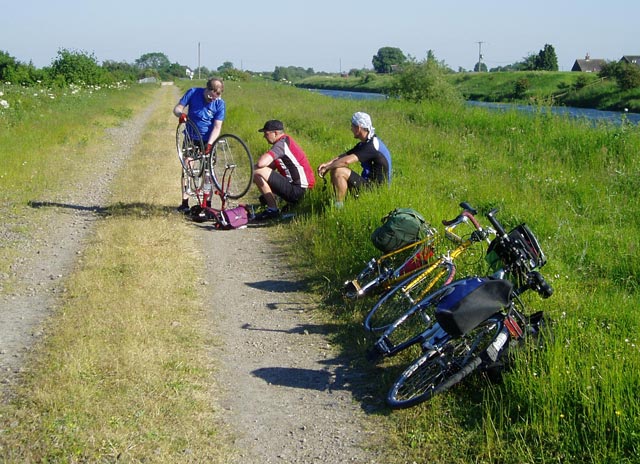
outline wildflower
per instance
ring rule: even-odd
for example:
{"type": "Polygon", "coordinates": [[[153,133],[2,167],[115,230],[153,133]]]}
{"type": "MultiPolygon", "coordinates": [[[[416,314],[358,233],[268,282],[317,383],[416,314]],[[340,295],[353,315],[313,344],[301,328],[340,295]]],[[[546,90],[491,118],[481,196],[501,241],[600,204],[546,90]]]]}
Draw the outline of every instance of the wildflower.
{"type": "Polygon", "coordinates": [[[10,105],[9,104],[6,100],[2,99],[1,101],[0,99],[0,106],[4,109],[8,109],[10,105]]]}

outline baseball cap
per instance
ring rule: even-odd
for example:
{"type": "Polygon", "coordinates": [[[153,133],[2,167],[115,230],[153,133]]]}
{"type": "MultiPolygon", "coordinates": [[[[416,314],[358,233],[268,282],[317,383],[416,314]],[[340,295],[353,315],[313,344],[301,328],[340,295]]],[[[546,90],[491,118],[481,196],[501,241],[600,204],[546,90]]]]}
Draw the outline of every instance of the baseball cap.
{"type": "Polygon", "coordinates": [[[284,130],[284,126],[282,122],[278,120],[269,120],[265,123],[263,128],[258,130],[258,132],[275,131],[282,131],[284,130]]]}

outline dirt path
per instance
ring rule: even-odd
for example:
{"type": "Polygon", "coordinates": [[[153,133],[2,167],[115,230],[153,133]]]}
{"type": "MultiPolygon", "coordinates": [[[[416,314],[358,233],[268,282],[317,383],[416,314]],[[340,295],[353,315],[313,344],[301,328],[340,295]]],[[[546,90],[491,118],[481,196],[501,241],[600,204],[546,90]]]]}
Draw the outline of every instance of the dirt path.
{"type": "MultiPolygon", "coordinates": [[[[219,401],[224,423],[237,451],[235,463],[280,463],[387,462],[377,451],[367,448],[380,437],[353,394],[359,376],[347,369],[348,360],[340,358],[327,340],[325,328],[317,323],[314,314],[315,305],[313,297],[305,293],[297,278],[280,262],[276,249],[269,242],[266,228],[255,227],[233,231],[213,231],[208,227],[194,224],[194,233],[200,236],[204,249],[208,250],[207,273],[212,337],[220,342],[211,354],[217,365],[216,381],[221,388],[219,401]]],[[[11,275],[0,276],[0,284],[12,281],[13,292],[0,299],[0,380],[4,385],[3,392],[7,393],[22,367],[24,358],[39,335],[41,323],[55,306],[64,289],[61,283],[82,256],[83,244],[109,195],[109,184],[130,155],[131,141],[143,136],[144,125],[156,108],[153,103],[124,126],[110,130],[102,165],[95,167],[105,173],[99,183],[84,181],[69,193],[49,200],[45,208],[33,208],[39,223],[56,225],[35,230],[33,240],[18,239],[24,256],[12,268],[11,275]]],[[[22,218],[6,216],[0,230],[0,239],[14,238],[12,231],[22,218]]]]}
{"type": "Polygon", "coordinates": [[[225,420],[232,427],[240,453],[236,463],[285,463],[381,462],[373,451],[363,449],[378,436],[367,422],[360,403],[353,400],[353,389],[358,383],[358,375],[346,369],[349,360],[340,358],[327,340],[325,328],[314,319],[315,304],[312,296],[305,293],[296,276],[285,268],[265,239],[265,229],[258,227],[231,231],[200,231],[206,249],[210,250],[208,256],[211,297],[214,303],[224,294],[224,300],[211,306],[211,314],[220,344],[212,356],[220,362],[220,381],[224,393],[221,405],[225,411],[225,420]]]}
{"type": "MultiPolygon", "coordinates": [[[[48,192],[46,200],[34,201],[30,207],[9,208],[5,205],[1,205],[0,243],[9,242],[16,243],[21,256],[12,264],[10,273],[0,275],[0,287],[3,291],[0,297],[0,382],[5,385],[13,384],[22,368],[24,359],[37,338],[41,336],[41,324],[58,302],[59,295],[64,292],[64,280],[71,272],[75,264],[81,259],[85,240],[89,235],[111,192],[109,188],[111,182],[131,154],[132,141],[140,138],[145,125],[156,107],[154,102],[125,124],[107,130],[105,140],[101,141],[103,156],[95,160],[91,166],[98,175],[87,174],[84,179],[70,179],[64,193],[48,192]],[[28,230],[28,236],[18,230],[28,230]]],[[[9,389],[3,388],[5,394],[9,389]]]]}

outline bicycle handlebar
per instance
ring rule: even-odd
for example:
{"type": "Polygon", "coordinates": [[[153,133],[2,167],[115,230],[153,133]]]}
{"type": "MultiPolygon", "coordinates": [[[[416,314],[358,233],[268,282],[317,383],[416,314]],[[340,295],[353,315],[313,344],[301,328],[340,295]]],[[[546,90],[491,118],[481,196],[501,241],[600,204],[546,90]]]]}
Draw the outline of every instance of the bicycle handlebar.
{"type": "Polygon", "coordinates": [[[495,214],[500,210],[497,208],[493,208],[488,214],[487,212],[487,217],[496,230],[498,236],[503,237],[507,236],[507,234],[504,228],[500,223],[495,216],[495,214]]]}
{"type": "Polygon", "coordinates": [[[446,235],[451,239],[458,242],[464,241],[461,237],[454,233],[454,229],[459,225],[466,222],[471,221],[476,230],[471,235],[471,241],[481,241],[488,238],[489,234],[496,232],[489,228],[484,229],[478,221],[475,216],[479,212],[467,202],[463,202],[459,205],[463,210],[457,217],[451,220],[443,220],[442,222],[445,228],[446,235]]]}

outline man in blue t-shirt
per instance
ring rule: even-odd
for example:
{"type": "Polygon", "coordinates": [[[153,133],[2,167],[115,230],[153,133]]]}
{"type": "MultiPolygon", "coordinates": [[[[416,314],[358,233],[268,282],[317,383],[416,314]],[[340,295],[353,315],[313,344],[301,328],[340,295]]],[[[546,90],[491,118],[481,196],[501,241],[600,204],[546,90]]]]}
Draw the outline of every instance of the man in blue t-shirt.
{"type": "MultiPolygon", "coordinates": [[[[222,126],[226,113],[225,101],[221,97],[225,86],[220,78],[210,78],[206,84],[206,88],[191,88],[185,93],[173,109],[174,115],[178,117],[180,123],[190,119],[198,129],[199,134],[188,134],[193,138],[201,140],[206,149],[206,154],[211,151],[213,142],[217,139],[221,132],[222,126]]],[[[176,209],[181,212],[189,211],[189,196],[186,189],[186,184],[183,172],[182,185],[182,204],[176,209]]]]}
{"type": "Polygon", "coordinates": [[[366,113],[357,112],[352,115],[351,128],[354,138],[361,140],[352,149],[325,163],[321,164],[318,168],[318,173],[322,178],[329,171],[336,198],[335,207],[341,207],[348,190],[351,189],[356,191],[365,186],[390,184],[392,168],[391,155],[388,149],[376,135],[370,116],[366,113]],[[352,170],[347,166],[356,162],[360,162],[362,169],[361,175],[352,170]]]}

